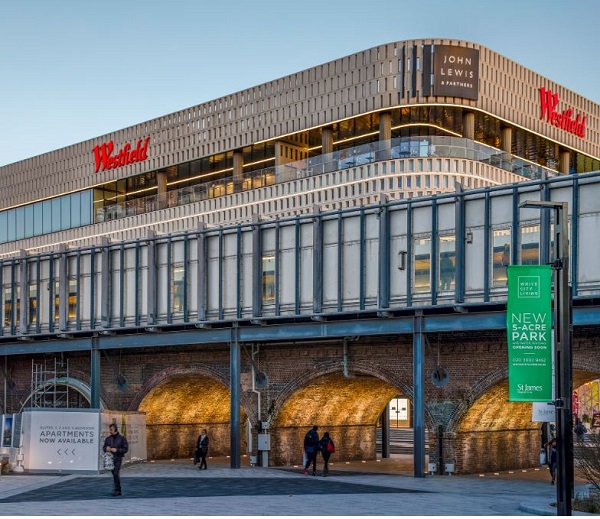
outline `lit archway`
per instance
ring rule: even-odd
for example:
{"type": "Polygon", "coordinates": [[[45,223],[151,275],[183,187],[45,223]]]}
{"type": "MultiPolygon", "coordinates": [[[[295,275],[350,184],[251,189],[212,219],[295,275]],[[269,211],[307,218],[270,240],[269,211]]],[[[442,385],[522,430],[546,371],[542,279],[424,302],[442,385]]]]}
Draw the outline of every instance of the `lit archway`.
{"type": "MultiPolygon", "coordinates": [[[[197,373],[174,374],[157,384],[148,391],[139,405],[139,411],[146,413],[147,446],[149,459],[189,458],[193,456],[196,440],[202,428],[207,428],[210,440],[209,456],[220,456],[230,454],[230,389],[221,382],[197,373]]],[[[242,408],[240,414],[242,423],[246,422],[246,414],[242,408]]]]}
{"type": "Polygon", "coordinates": [[[272,462],[276,465],[292,465],[301,463],[303,439],[306,432],[314,425],[318,425],[320,434],[328,430],[338,447],[337,452],[338,459],[374,459],[376,452],[376,433],[377,421],[390,400],[398,394],[399,389],[387,382],[373,376],[356,376],[346,377],[341,373],[337,372],[320,376],[308,382],[291,394],[281,406],[272,423],[275,442],[280,448],[272,454],[272,462]]]}

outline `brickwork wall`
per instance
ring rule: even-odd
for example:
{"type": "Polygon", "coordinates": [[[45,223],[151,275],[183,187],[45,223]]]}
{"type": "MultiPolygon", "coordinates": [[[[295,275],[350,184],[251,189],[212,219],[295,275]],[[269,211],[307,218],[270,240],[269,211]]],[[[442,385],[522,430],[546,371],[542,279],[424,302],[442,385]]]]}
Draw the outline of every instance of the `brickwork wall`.
{"type": "MultiPolygon", "coordinates": [[[[360,338],[348,342],[345,354],[343,343],[263,345],[255,359],[258,368],[269,376],[269,384],[260,394],[261,417],[257,417],[258,395],[251,390],[250,376],[251,366],[247,350],[242,347],[241,436],[245,442],[246,415],[254,428],[259,421],[269,421],[271,435],[271,465],[295,465],[301,462],[303,436],[315,421],[323,432],[328,429],[338,448],[335,455],[337,460],[375,459],[375,423],[388,401],[398,393],[412,399],[412,338],[394,336],[368,340],[360,338]]],[[[507,360],[504,333],[476,333],[478,334],[429,335],[425,352],[425,414],[431,462],[438,459],[438,427],[442,427],[443,462],[454,462],[458,473],[469,473],[537,465],[540,443],[539,424],[530,422],[530,405],[507,402],[507,360]],[[437,388],[429,377],[438,365],[447,369],[450,378],[447,385],[437,388]]],[[[147,429],[148,453],[150,459],[190,457],[200,428],[207,427],[211,438],[211,455],[228,455],[229,447],[229,413],[229,347],[197,346],[175,348],[110,351],[101,357],[102,402],[109,410],[146,410],[149,419],[147,429]],[[125,376],[128,385],[119,388],[117,381],[118,372],[125,376]],[[203,405],[199,402],[219,398],[220,404],[203,405]],[[156,388],[168,389],[166,397],[156,388]],[[167,420],[156,418],[170,413],[167,420]]],[[[577,331],[574,338],[574,387],[600,376],[599,340],[595,329],[577,331]]],[[[21,355],[9,357],[7,364],[8,388],[8,412],[19,412],[31,393],[32,358],[36,363],[45,357],[21,355]]],[[[70,376],[89,385],[89,353],[64,353],[69,362],[70,376]]]]}

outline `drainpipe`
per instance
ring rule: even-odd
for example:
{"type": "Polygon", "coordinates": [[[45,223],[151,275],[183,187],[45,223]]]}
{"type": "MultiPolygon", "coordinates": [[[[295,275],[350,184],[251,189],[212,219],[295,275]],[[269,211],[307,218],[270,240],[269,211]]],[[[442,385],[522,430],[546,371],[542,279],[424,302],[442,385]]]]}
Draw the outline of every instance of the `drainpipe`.
{"type": "Polygon", "coordinates": [[[260,346],[253,344],[252,347],[252,363],[251,361],[252,369],[252,392],[257,395],[257,407],[258,423],[260,424],[262,419],[261,408],[261,391],[255,388],[255,384],[256,372],[254,359],[255,355],[258,355],[260,346]],[[254,349],[256,345],[256,350],[254,349]]]}
{"type": "Polygon", "coordinates": [[[349,378],[348,363],[348,342],[347,338],[343,338],[343,360],[342,364],[343,370],[343,374],[345,378],[349,378]]]}

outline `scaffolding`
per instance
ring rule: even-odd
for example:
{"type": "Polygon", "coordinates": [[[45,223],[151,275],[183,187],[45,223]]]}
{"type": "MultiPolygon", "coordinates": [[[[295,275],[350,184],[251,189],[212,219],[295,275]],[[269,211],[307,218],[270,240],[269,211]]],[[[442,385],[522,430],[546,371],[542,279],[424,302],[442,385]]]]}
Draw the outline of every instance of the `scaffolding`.
{"type": "Polygon", "coordinates": [[[69,378],[68,360],[54,358],[52,359],[45,359],[41,362],[32,360],[31,391],[31,408],[69,408],[69,387],[67,382],[69,378]]]}

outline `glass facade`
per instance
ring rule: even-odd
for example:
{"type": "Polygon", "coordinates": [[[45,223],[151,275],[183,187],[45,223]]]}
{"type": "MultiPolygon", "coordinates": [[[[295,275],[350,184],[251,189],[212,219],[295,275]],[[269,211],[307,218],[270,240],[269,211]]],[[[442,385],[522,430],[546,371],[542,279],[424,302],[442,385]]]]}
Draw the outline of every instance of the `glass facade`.
{"type": "MultiPolygon", "coordinates": [[[[41,201],[0,212],[0,244],[153,211],[262,187],[289,180],[282,170],[300,174],[295,165],[305,164],[302,175],[316,175],[334,169],[341,169],[395,158],[445,156],[478,160],[531,179],[539,178],[543,167],[552,174],[558,171],[561,148],[555,143],[522,128],[512,127],[511,153],[501,151],[502,122],[491,115],[473,110],[474,142],[463,138],[464,107],[440,106],[406,106],[389,109],[391,140],[380,141],[380,113],[371,113],[331,123],[332,152],[323,154],[323,128],[317,127],[287,135],[285,141],[273,140],[241,147],[241,178],[234,179],[234,151],[229,151],[115,180],[88,190],[41,201]],[[167,191],[159,193],[159,184],[167,191]]],[[[569,173],[583,173],[600,169],[600,161],[571,149],[568,158],[569,173]]],[[[452,171],[451,160],[409,162],[410,171],[419,172],[432,165],[446,172],[452,171]]],[[[419,186],[420,178],[416,178],[417,190],[432,186],[419,186]]]]}
{"type": "Polygon", "coordinates": [[[92,211],[92,190],[87,190],[31,204],[0,212],[0,243],[4,243],[92,224],[93,220],[92,211]]]}

